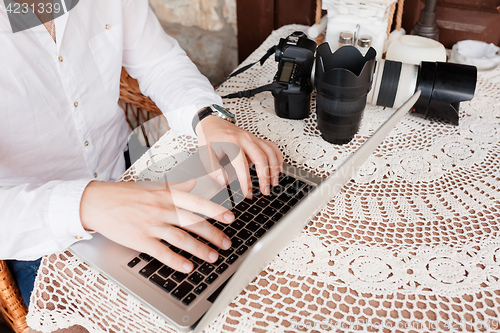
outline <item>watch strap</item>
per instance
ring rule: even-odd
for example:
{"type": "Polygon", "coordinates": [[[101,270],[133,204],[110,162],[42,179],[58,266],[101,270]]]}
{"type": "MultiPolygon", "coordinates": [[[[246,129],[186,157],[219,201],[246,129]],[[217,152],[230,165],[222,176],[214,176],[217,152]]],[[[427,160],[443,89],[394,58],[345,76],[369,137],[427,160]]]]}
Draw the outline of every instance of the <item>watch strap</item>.
{"type": "Polygon", "coordinates": [[[197,113],[194,117],[192,123],[193,131],[197,132],[196,131],[196,127],[200,121],[209,116],[213,114],[213,111],[211,107],[209,106],[210,107],[206,107],[197,113]]]}

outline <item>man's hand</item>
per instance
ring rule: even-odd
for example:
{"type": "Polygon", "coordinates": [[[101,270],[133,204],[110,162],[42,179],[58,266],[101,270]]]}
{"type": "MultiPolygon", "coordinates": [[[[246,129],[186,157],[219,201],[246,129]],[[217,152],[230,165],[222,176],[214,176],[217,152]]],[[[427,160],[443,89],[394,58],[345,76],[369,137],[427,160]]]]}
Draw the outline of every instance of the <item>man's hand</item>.
{"type": "MultiPolygon", "coordinates": [[[[260,190],[265,195],[270,195],[270,186],[274,186],[278,185],[279,179],[279,174],[282,170],[283,157],[279,149],[276,144],[270,141],[261,139],[229,122],[214,116],[208,116],[198,123],[195,130],[198,135],[199,147],[205,145],[210,148],[210,144],[215,142],[219,143],[223,142],[235,144],[240,147],[240,153],[232,162],[237,174],[243,194],[247,197],[252,197],[251,187],[252,188],[247,158],[255,164],[259,181],[260,190]]],[[[213,149],[214,160],[220,160],[226,152],[213,149]]],[[[222,168],[218,167],[220,173],[218,177],[223,177],[223,173],[222,168]]]]}
{"type": "Polygon", "coordinates": [[[83,227],[88,230],[96,231],[111,240],[138,251],[147,253],[174,269],[186,273],[192,271],[193,265],[190,261],[172,251],[159,241],[163,240],[208,262],[215,262],[219,255],[215,250],[193,238],[187,231],[197,234],[222,249],[228,249],[232,242],[223,232],[193,212],[209,217],[226,224],[231,223],[234,219],[233,213],[207,199],[188,193],[195,186],[195,181],[170,186],[164,183],[145,183],[126,182],[110,183],[94,181],[87,186],[82,197],[80,208],[80,214],[83,227]]]}

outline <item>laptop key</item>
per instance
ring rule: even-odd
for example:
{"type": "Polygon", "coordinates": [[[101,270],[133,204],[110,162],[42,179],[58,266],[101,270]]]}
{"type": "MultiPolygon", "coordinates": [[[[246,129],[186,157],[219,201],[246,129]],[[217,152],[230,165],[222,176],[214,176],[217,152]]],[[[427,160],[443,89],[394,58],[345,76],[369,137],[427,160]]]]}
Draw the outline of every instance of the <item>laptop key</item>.
{"type": "Polygon", "coordinates": [[[235,236],[232,240],[232,248],[233,250],[238,248],[243,244],[243,240],[240,239],[236,237],[235,236]]]}
{"type": "Polygon", "coordinates": [[[306,183],[298,179],[296,181],[298,187],[302,187],[308,184],[306,184],[306,183]]]}
{"type": "Polygon", "coordinates": [[[242,214],[239,218],[241,221],[246,222],[250,222],[253,218],[254,215],[247,212],[246,212],[242,214]]]}
{"type": "Polygon", "coordinates": [[[221,223],[218,222],[213,225],[219,229],[220,230],[222,230],[227,226],[221,223]]]}
{"type": "Polygon", "coordinates": [[[264,209],[262,213],[270,217],[274,215],[277,211],[277,209],[270,206],[264,209]]]}
{"type": "Polygon", "coordinates": [[[198,295],[202,293],[207,287],[208,285],[204,283],[201,283],[201,284],[197,286],[194,290],[194,293],[198,294],[198,295]]]}
{"type": "Polygon", "coordinates": [[[161,277],[157,274],[153,274],[150,278],[150,281],[157,285],[157,286],[161,287],[165,284],[166,280],[161,277]]]}
{"type": "Polygon", "coordinates": [[[158,272],[158,274],[165,278],[166,278],[175,271],[171,268],[167,266],[163,266],[158,272]]]}
{"type": "Polygon", "coordinates": [[[259,214],[262,210],[262,208],[258,206],[251,206],[248,210],[248,212],[254,215],[255,215],[259,214]]]}
{"type": "Polygon", "coordinates": [[[184,258],[189,259],[192,257],[192,254],[186,251],[182,250],[179,254],[184,257],[184,258]]]}
{"type": "Polygon", "coordinates": [[[291,198],[288,202],[288,205],[292,206],[292,207],[296,205],[297,204],[299,200],[295,197],[291,198]]]}
{"type": "Polygon", "coordinates": [[[180,300],[186,296],[194,287],[194,286],[189,283],[186,281],[182,283],[176,288],[172,291],[171,295],[176,298],[180,300]]]}
{"type": "Polygon", "coordinates": [[[227,264],[223,263],[218,267],[217,267],[216,271],[218,274],[222,274],[229,266],[227,264]]]}
{"type": "Polygon", "coordinates": [[[177,285],[173,280],[169,279],[167,279],[163,285],[160,287],[167,292],[171,292],[177,285]]]}
{"type": "Polygon", "coordinates": [[[181,253],[179,252],[183,251],[178,248],[172,245],[171,247],[170,245],[170,250],[171,250],[176,253],[181,253]]]}
{"type": "Polygon", "coordinates": [[[205,280],[206,283],[210,284],[212,283],[217,279],[218,275],[219,274],[213,273],[209,275],[205,280]]]}
{"type": "Polygon", "coordinates": [[[145,253],[141,253],[140,252],[139,257],[142,259],[148,262],[152,260],[154,258],[149,255],[145,253]]]}
{"type": "Polygon", "coordinates": [[[235,207],[239,210],[243,212],[251,206],[246,202],[244,201],[241,202],[235,207]]]}
{"type": "Polygon", "coordinates": [[[265,228],[261,228],[255,232],[254,235],[255,236],[258,238],[262,237],[266,232],[267,230],[265,228]]]}
{"type": "MultiPolygon", "coordinates": [[[[254,218],[255,224],[256,222],[259,227],[262,223],[263,224],[269,220],[269,219],[270,218],[263,214],[259,214],[258,216],[254,218]]],[[[248,226],[246,227],[249,229],[251,229],[248,226]]],[[[252,231],[254,231],[253,229],[252,231]]]]}
{"type": "Polygon", "coordinates": [[[141,260],[140,258],[136,257],[130,261],[127,265],[128,265],[128,267],[132,268],[136,266],[141,260]]]}
{"type": "Polygon", "coordinates": [[[230,227],[228,227],[222,231],[227,235],[227,236],[231,238],[232,237],[237,233],[237,230],[234,229],[230,227]]]}
{"type": "Polygon", "coordinates": [[[238,255],[234,254],[233,254],[228,258],[227,257],[226,261],[228,264],[232,264],[233,263],[238,259],[238,255]]]}
{"type": "Polygon", "coordinates": [[[256,203],[257,205],[261,207],[265,207],[270,204],[270,201],[265,198],[260,198],[256,203]]]}
{"type": "Polygon", "coordinates": [[[270,205],[270,207],[271,207],[277,210],[281,208],[283,204],[284,203],[278,200],[274,200],[270,205]]]}
{"type": "Polygon", "coordinates": [[[226,250],[219,250],[219,254],[225,257],[228,257],[231,253],[232,255],[232,253],[234,249],[232,248],[230,248],[226,250]]]}
{"type": "Polygon", "coordinates": [[[239,231],[241,232],[238,232],[237,236],[242,239],[245,240],[249,238],[251,235],[252,237],[252,232],[246,229],[242,229],[242,230],[239,231]]]}
{"type": "Polygon", "coordinates": [[[255,166],[254,165],[249,168],[249,172],[252,177],[257,177],[257,174],[255,166]]]}
{"type": "Polygon", "coordinates": [[[217,267],[224,261],[224,258],[221,256],[219,256],[216,262],[213,263],[214,266],[217,267]]]}
{"type": "Polygon", "coordinates": [[[293,196],[297,193],[299,192],[300,188],[299,188],[294,184],[293,184],[287,188],[285,192],[289,195],[292,196],[293,196]]]}
{"type": "Polygon", "coordinates": [[[215,269],[215,268],[212,264],[208,263],[204,263],[199,267],[198,271],[205,275],[207,275],[215,269]]]}
{"type": "Polygon", "coordinates": [[[245,243],[246,245],[251,246],[257,241],[257,238],[252,236],[252,237],[249,238],[245,243]]]}
{"type": "Polygon", "coordinates": [[[281,194],[278,198],[278,200],[279,200],[285,203],[289,201],[293,196],[285,192],[281,194]]]}
{"type": "Polygon", "coordinates": [[[243,228],[246,224],[246,223],[240,220],[236,220],[230,224],[231,226],[232,227],[238,230],[243,228]]]}
{"type": "Polygon", "coordinates": [[[283,186],[279,185],[272,187],[270,193],[271,191],[270,196],[272,198],[278,196],[282,193],[284,192],[285,188],[283,186]]]}
{"type": "Polygon", "coordinates": [[[242,245],[242,246],[238,248],[235,252],[237,255],[241,255],[248,250],[248,247],[244,245],[242,245]]]}
{"type": "Polygon", "coordinates": [[[194,263],[199,264],[201,264],[205,262],[205,261],[195,256],[194,255],[191,259],[194,263]]]}
{"type": "Polygon", "coordinates": [[[280,179],[279,184],[286,187],[288,185],[294,182],[295,180],[295,178],[291,176],[288,175],[280,179]]]}
{"type": "Polygon", "coordinates": [[[178,282],[182,282],[188,275],[189,274],[178,272],[180,271],[175,271],[174,274],[172,274],[171,278],[178,282]]]}
{"type": "Polygon", "coordinates": [[[188,305],[196,298],[196,297],[197,296],[192,293],[189,294],[189,295],[185,297],[182,301],[183,304],[188,305]]]}
{"type": "Polygon", "coordinates": [[[234,208],[232,209],[231,210],[234,215],[236,219],[243,213],[235,208],[234,208]]]}
{"type": "Polygon", "coordinates": [[[235,203],[238,203],[244,200],[245,197],[240,193],[238,192],[233,192],[232,197],[233,195],[233,199],[235,203]]]}
{"type": "Polygon", "coordinates": [[[140,274],[145,277],[148,278],[162,266],[164,265],[159,261],[156,259],[154,259],[143,268],[139,271],[140,274]]]}
{"type": "Polygon", "coordinates": [[[198,284],[203,281],[204,277],[203,275],[198,272],[195,272],[191,274],[190,275],[187,280],[195,285],[199,285],[198,284]]]}
{"type": "Polygon", "coordinates": [[[263,227],[268,230],[273,226],[274,226],[275,222],[276,221],[270,220],[264,224],[263,227]]]}
{"type": "Polygon", "coordinates": [[[225,201],[220,205],[230,210],[233,208],[233,203],[231,201],[227,200],[225,201]]]}
{"type": "MultiPolygon", "coordinates": [[[[259,228],[261,224],[254,221],[251,221],[253,222],[248,223],[246,227],[247,229],[251,231],[255,231],[259,228]]],[[[266,220],[267,222],[267,217],[266,220]]]]}
{"type": "Polygon", "coordinates": [[[218,204],[222,204],[225,200],[229,198],[229,194],[227,190],[228,189],[223,189],[210,199],[210,201],[211,201],[218,204]]]}
{"type": "Polygon", "coordinates": [[[282,209],[281,207],[279,211],[282,214],[286,214],[291,208],[291,207],[287,205],[283,205],[282,209]]]}
{"type": "Polygon", "coordinates": [[[280,220],[283,215],[284,214],[282,214],[278,212],[279,213],[277,213],[271,217],[271,221],[272,221],[276,222],[280,220]]]}

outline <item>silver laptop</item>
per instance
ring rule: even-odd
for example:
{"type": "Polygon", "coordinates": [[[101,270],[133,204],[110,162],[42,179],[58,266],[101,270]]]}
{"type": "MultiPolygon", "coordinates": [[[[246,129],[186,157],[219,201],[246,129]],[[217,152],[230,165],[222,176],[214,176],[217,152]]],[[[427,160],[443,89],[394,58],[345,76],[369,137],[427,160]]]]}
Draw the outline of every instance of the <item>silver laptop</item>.
{"type": "MultiPolygon", "coordinates": [[[[196,178],[198,182],[192,192],[208,198],[232,210],[237,218],[231,225],[225,225],[209,219],[217,227],[224,231],[232,240],[232,247],[228,250],[218,250],[220,255],[216,263],[207,263],[166,243],[174,251],[194,262],[195,269],[187,275],[173,270],[148,255],[121,246],[97,234],[90,240],[76,243],[70,250],[81,259],[100,271],[126,291],[136,297],[180,331],[202,331],[231,302],[304,227],[342,188],[357,172],[364,162],[418,99],[419,91],[403,105],[347,160],[328,178],[324,180],[312,174],[289,165],[284,165],[284,171],[280,178],[280,185],[274,188],[270,196],[265,196],[257,192],[252,200],[243,198],[234,172],[228,160],[221,163],[228,175],[229,185],[223,188],[208,176],[198,153],[193,155],[166,174],[169,181],[196,178]]],[[[258,185],[255,171],[251,170],[253,185],[258,185]]]]}

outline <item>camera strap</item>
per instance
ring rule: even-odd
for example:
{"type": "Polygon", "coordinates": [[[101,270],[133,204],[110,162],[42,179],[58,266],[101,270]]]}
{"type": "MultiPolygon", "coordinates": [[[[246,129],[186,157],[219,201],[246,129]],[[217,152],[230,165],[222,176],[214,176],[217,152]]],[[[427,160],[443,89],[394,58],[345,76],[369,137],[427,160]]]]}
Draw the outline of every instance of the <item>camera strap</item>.
{"type": "MultiPolygon", "coordinates": [[[[278,93],[287,88],[288,87],[284,84],[276,82],[272,82],[272,83],[265,85],[252,89],[244,91],[239,91],[235,93],[229,94],[221,97],[226,99],[246,97],[251,97],[261,92],[268,91],[272,91],[278,93]]],[[[262,66],[267,59],[276,52],[279,46],[275,45],[267,50],[266,54],[257,61],[249,64],[239,69],[227,76],[223,82],[244,72],[259,62],[262,66]]]]}
{"type": "Polygon", "coordinates": [[[275,93],[279,93],[285,89],[287,88],[287,84],[281,83],[275,81],[275,82],[252,89],[244,91],[240,91],[235,93],[229,94],[225,96],[221,96],[221,98],[231,99],[232,98],[251,97],[261,92],[267,91],[271,91],[275,93]]]}
{"type": "Polygon", "coordinates": [[[262,64],[260,65],[262,66],[267,59],[273,54],[275,53],[278,47],[279,46],[275,45],[267,50],[266,54],[263,56],[257,61],[253,63],[251,63],[237,70],[226,77],[223,82],[227,81],[229,79],[242,73],[250,68],[254,65],[258,63],[262,64]]]}

